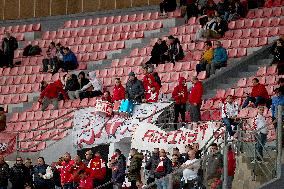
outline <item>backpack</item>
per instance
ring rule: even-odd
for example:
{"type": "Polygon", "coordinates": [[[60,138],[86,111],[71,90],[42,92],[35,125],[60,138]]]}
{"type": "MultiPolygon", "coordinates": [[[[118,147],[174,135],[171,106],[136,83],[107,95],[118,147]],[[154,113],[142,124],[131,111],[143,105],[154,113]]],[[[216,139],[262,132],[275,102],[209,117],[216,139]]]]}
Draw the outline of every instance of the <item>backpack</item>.
{"type": "Polygon", "coordinates": [[[29,45],[25,47],[23,52],[23,56],[29,56],[29,52],[32,46],[30,43],[29,45]]]}
{"type": "Polygon", "coordinates": [[[36,55],[40,55],[41,51],[42,52],[41,48],[37,45],[33,46],[32,46],[29,51],[29,55],[31,56],[36,55]]]}

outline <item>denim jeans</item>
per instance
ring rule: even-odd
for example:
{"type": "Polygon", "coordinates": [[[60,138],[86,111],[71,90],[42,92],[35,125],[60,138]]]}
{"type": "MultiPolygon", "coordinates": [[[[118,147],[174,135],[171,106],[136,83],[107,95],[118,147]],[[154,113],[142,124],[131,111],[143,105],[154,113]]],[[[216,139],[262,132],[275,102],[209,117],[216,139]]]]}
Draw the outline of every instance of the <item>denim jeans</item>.
{"type": "Polygon", "coordinates": [[[74,189],[73,184],[74,183],[66,183],[63,185],[63,189],[74,189]]]}
{"type": "Polygon", "coordinates": [[[7,186],[0,186],[0,189],[7,189],[7,186]]]}
{"type": "Polygon", "coordinates": [[[229,118],[222,118],[223,123],[226,127],[227,131],[231,137],[232,136],[235,134],[235,133],[232,128],[231,125],[235,125],[234,120],[229,118]]]}
{"type": "Polygon", "coordinates": [[[267,140],[267,134],[260,133],[256,135],[256,145],[255,143],[256,152],[259,152],[257,153],[256,154],[257,160],[261,160],[260,156],[261,157],[263,157],[263,147],[264,147],[267,140]]]}
{"type": "Polygon", "coordinates": [[[263,104],[266,103],[266,99],[262,97],[258,96],[259,97],[247,97],[247,98],[244,103],[243,102],[242,108],[244,108],[248,106],[249,102],[253,102],[256,108],[259,104],[263,104]]]}
{"type": "Polygon", "coordinates": [[[168,180],[167,179],[163,179],[161,180],[157,180],[156,185],[157,185],[157,189],[168,189],[168,180]]]}

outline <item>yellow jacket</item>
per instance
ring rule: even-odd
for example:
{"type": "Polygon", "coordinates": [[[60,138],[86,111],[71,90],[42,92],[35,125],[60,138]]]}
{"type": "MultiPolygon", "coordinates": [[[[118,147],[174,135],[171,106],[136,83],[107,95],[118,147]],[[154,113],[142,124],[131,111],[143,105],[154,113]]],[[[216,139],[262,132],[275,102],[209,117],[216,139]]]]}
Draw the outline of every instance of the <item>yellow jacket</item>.
{"type": "Polygon", "coordinates": [[[208,50],[204,51],[203,56],[202,54],[202,59],[206,61],[210,64],[213,58],[214,54],[214,50],[215,49],[211,48],[208,50]]]}

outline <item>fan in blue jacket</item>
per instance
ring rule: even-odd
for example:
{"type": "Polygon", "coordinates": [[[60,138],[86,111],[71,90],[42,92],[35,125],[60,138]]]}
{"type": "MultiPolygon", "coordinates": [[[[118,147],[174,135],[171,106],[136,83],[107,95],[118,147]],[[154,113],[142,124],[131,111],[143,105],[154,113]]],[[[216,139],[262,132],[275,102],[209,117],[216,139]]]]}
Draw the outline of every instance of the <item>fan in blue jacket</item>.
{"type": "Polygon", "coordinates": [[[212,60],[209,72],[207,72],[211,74],[209,75],[215,74],[216,69],[220,69],[221,67],[225,67],[227,63],[228,57],[227,51],[226,50],[222,45],[220,41],[217,41],[216,44],[217,47],[214,50],[213,60],[212,60]]]}
{"type": "MultiPolygon", "coordinates": [[[[277,88],[273,91],[275,92],[275,96],[272,99],[272,107],[271,105],[272,119],[275,120],[276,120],[278,112],[277,109],[278,111],[278,106],[280,105],[284,106],[284,95],[283,95],[281,90],[279,89],[281,88],[277,88]]],[[[277,124],[274,120],[274,125],[276,129],[277,124]]],[[[284,110],[282,113],[282,117],[284,118],[284,110]]]]}
{"type": "Polygon", "coordinates": [[[63,55],[63,66],[62,66],[65,71],[72,70],[76,69],[78,66],[78,62],[76,57],[74,53],[67,47],[66,46],[63,50],[64,54],[63,55]]]}

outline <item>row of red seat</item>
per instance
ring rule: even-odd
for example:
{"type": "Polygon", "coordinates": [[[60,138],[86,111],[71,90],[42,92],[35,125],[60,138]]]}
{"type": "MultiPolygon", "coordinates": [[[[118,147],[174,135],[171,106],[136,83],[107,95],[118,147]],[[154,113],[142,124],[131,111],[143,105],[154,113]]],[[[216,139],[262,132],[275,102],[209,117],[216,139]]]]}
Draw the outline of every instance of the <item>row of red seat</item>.
{"type": "Polygon", "coordinates": [[[284,15],[284,8],[282,7],[275,7],[271,8],[267,8],[257,9],[253,9],[249,10],[246,16],[246,17],[251,19],[256,18],[260,18],[265,17],[263,18],[268,17],[266,18],[275,17],[279,17],[283,15],[284,15]]]}
{"type": "Polygon", "coordinates": [[[19,142],[19,146],[17,147],[19,147],[18,151],[25,152],[35,152],[43,150],[46,148],[46,142],[44,141],[40,141],[42,142],[19,142]]]}
{"type": "MultiPolygon", "coordinates": [[[[98,18],[93,18],[77,20],[70,20],[65,22],[64,24],[64,28],[68,28],[87,27],[101,25],[118,24],[130,22],[139,22],[143,21],[156,20],[160,19],[159,14],[158,12],[150,12],[146,13],[142,13],[130,15],[126,15],[122,16],[121,15],[117,16],[104,17],[98,18]]],[[[174,12],[170,12],[168,13],[168,17],[179,17],[181,13],[179,9],[174,12]]]]}
{"type": "Polygon", "coordinates": [[[284,24],[284,17],[279,18],[275,17],[271,17],[273,18],[266,18],[248,19],[244,19],[240,20],[232,21],[228,24],[228,27],[230,30],[237,29],[256,28],[269,27],[273,27],[281,25],[282,27],[284,24]]]}
{"type": "Polygon", "coordinates": [[[4,34],[6,30],[7,31],[8,31],[14,34],[15,33],[22,33],[29,32],[40,31],[41,29],[41,25],[40,23],[36,23],[38,24],[18,25],[5,27],[1,27],[0,30],[0,34],[4,34]]]}
{"type": "MultiPolygon", "coordinates": [[[[17,40],[18,41],[24,41],[25,40],[24,33],[16,33],[14,34],[13,32],[12,36],[13,34],[13,38],[14,36],[17,40]]],[[[2,41],[5,36],[6,35],[0,35],[0,41],[2,41]]]]}
{"type": "MultiPolygon", "coordinates": [[[[34,83],[30,84],[26,84],[14,85],[10,85],[0,86],[0,91],[2,95],[13,94],[31,93],[35,92],[39,92],[40,90],[40,84],[38,83],[34,83]]],[[[1,103],[1,99],[0,101],[1,103]]]]}
{"type": "Polygon", "coordinates": [[[264,6],[268,8],[280,6],[283,6],[284,4],[284,0],[267,0],[266,2],[265,0],[265,5],[264,6]]]}
{"type": "Polygon", "coordinates": [[[57,130],[46,131],[42,133],[41,131],[34,131],[27,133],[19,133],[19,138],[18,136],[19,141],[29,140],[32,139],[33,141],[37,141],[54,140],[58,140],[64,138],[66,136],[67,136],[68,131],[64,129],[62,132],[62,129],[55,129],[57,130]],[[63,132],[65,134],[59,135],[59,133],[61,133],[63,132]]]}
{"type": "Polygon", "coordinates": [[[0,103],[1,105],[6,104],[16,104],[24,102],[27,102],[28,100],[28,95],[26,94],[12,94],[7,95],[1,95],[0,98],[0,103]]]}
{"type": "Polygon", "coordinates": [[[128,25],[108,26],[110,27],[92,28],[82,29],[68,30],[48,31],[43,34],[42,39],[49,40],[60,39],[65,38],[69,38],[73,37],[74,38],[78,37],[97,36],[114,34],[132,32],[145,31],[150,30],[154,30],[159,29],[163,27],[163,25],[161,21],[152,21],[154,22],[143,23],[128,25]]]}
{"type": "Polygon", "coordinates": [[[91,44],[108,42],[125,40],[129,40],[133,39],[142,38],[144,37],[144,32],[142,31],[138,32],[129,32],[113,34],[97,36],[83,37],[74,37],[66,38],[51,40],[38,40],[30,42],[33,45],[37,45],[42,48],[46,48],[49,46],[51,42],[60,43],[64,46],[68,46],[84,44],[91,44]]]}

